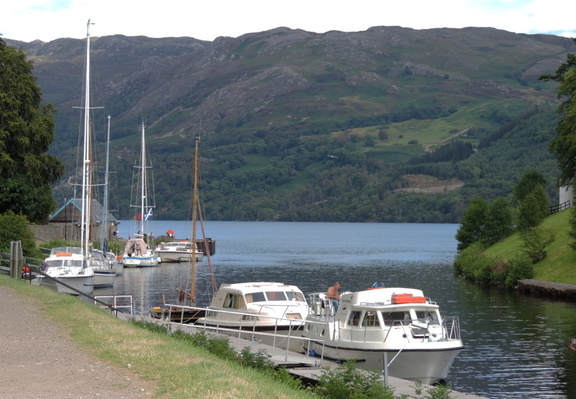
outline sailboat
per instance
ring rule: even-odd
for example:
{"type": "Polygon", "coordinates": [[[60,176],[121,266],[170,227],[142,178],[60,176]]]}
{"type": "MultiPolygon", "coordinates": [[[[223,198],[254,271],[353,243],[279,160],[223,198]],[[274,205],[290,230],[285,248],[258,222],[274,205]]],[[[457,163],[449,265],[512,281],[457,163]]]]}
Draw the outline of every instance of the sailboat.
{"type": "Polygon", "coordinates": [[[108,209],[109,169],[109,155],[110,133],[110,116],[108,116],[108,120],[106,152],[106,160],[104,184],[103,207],[101,221],[101,225],[100,250],[90,250],[90,262],[94,270],[94,288],[112,287],[118,273],[119,269],[116,262],[112,263],[109,261],[108,248],[108,209]]]}
{"type": "Polygon", "coordinates": [[[94,270],[90,263],[90,245],[91,207],[92,203],[91,192],[92,181],[90,127],[90,27],[91,23],[88,19],[87,28],[86,53],[86,68],[84,116],[82,184],[81,242],[80,247],[63,247],[53,248],[41,267],[52,282],[56,281],[56,289],[60,292],[75,295],[82,294],[91,295],[94,288],[94,270]]]}
{"type": "Polygon", "coordinates": [[[135,217],[138,228],[135,237],[128,240],[125,246],[121,260],[125,267],[150,267],[157,266],[162,260],[155,252],[148,242],[150,235],[148,231],[147,222],[151,216],[153,207],[148,202],[148,194],[147,171],[148,167],[146,159],[145,128],[145,124],[142,122],[141,139],[141,149],[139,181],[140,195],[140,203],[138,206],[139,212],[135,217]]]}
{"type": "MultiPolygon", "coordinates": [[[[191,275],[190,286],[190,294],[183,289],[179,289],[179,302],[188,302],[189,306],[153,307],[150,311],[150,316],[156,318],[168,318],[173,322],[192,323],[205,316],[205,309],[197,308],[196,287],[196,268],[198,260],[197,257],[192,255],[195,250],[194,246],[190,246],[190,271],[191,275]]],[[[196,137],[195,142],[194,171],[193,184],[192,217],[192,243],[197,243],[197,223],[198,215],[202,213],[199,210],[198,187],[199,157],[199,137],[196,137]]],[[[206,248],[204,252],[207,257],[209,271],[211,278],[211,288],[216,292],[216,283],[212,269],[210,256],[211,252],[209,249],[208,240],[205,236],[202,224],[204,240],[202,248],[206,248]]]]}

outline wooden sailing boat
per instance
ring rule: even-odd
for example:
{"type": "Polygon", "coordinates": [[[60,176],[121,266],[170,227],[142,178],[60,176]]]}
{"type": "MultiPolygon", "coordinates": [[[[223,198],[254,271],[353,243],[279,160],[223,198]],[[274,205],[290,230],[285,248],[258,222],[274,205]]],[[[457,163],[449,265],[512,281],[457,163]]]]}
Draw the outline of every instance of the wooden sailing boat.
{"type": "MultiPolygon", "coordinates": [[[[205,316],[205,309],[195,308],[197,306],[196,289],[197,258],[191,254],[190,259],[190,271],[191,275],[190,284],[190,294],[183,289],[179,289],[179,302],[183,302],[187,305],[167,307],[164,300],[164,307],[155,307],[150,310],[150,315],[155,318],[168,318],[173,322],[192,323],[205,316]]],[[[196,137],[195,142],[194,170],[193,174],[192,207],[192,243],[197,243],[197,227],[198,215],[201,215],[198,194],[199,151],[199,137],[196,137]]],[[[212,288],[215,293],[216,289],[216,283],[214,278],[214,274],[211,269],[210,251],[205,251],[210,271],[212,288]]],[[[204,241],[203,248],[209,248],[202,226],[204,241]]],[[[189,250],[194,252],[194,246],[189,250]]]]}

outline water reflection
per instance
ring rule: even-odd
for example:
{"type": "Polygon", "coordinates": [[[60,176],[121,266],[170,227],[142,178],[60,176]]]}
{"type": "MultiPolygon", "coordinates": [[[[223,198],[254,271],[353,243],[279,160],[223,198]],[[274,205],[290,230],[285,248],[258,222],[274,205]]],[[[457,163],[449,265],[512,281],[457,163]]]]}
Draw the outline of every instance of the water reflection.
{"type": "MultiPolygon", "coordinates": [[[[576,352],[568,349],[569,338],[576,337],[576,304],[547,301],[474,285],[454,278],[452,265],[456,246],[455,238],[456,225],[388,224],[207,222],[206,229],[217,242],[217,252],[213,259],[218,284],[246,281],[277,281],[297,285],[305,292],[323,291],[336,280],[342,281],[343,289],[353,291],[367,288],[377,281],[390,286],[406,286],[422,289],[426,295],[438,302],[444,315],[460,316],[463,339],[466,347],[456,360],[448,377],[454,389],[491,398],[576,398],[576,352]]],[[[116,293],[136,295],[137,312],[146,313],[150,307],[161,305],[164,296],[168,301],[176,301],[178,288],[189,290],[190,267],[183,264],[165,264],[155,268],[125,269],[123,276],[113,288],[116,293]]],[[[190,222],[155,222],[157,235],[171,228],[180,238],[189,237],[190,222]]],[[[208,278],[205,260],[198,269],[198,292],[207,294],[208,278]]]]}

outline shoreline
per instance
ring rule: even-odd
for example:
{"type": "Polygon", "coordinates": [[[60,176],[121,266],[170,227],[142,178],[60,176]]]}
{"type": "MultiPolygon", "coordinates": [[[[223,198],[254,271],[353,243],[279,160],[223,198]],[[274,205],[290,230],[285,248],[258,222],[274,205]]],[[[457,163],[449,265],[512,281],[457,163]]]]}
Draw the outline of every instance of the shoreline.
{"type": "Polygon", "coordinates": [[[519,293],[532,296],[544,297],[550,299],[567,301],[572,302],[576,302],[576,284],[570,284],[538,280],[528,279],[523,280],[519,280],[516,290],[519,293]]]}

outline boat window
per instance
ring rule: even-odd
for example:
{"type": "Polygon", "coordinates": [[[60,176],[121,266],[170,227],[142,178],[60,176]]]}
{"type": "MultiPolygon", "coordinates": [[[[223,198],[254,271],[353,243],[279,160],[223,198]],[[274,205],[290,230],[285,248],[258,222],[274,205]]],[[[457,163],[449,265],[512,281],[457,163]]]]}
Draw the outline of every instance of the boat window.
{"type": "Polygon", "coordinates": [[[242,296],[233,294],[227,294],[225,299],[224,302],[224,308],[227,308],[238,309],[245,306],[242,296]]]}
{"type": "Polygon", "coordinates": [[[380,325],[377,313],[374,311],[367,311],[364,316],[362,323],[362,326],[367,327],[379,327],[380,325]]]}
{"type": "Polygon", "coordinates": [[[422,310],[417,310],[416,312],[416,316],[419,321],[425,322],[429,324],[438,324],[438,320],[437,313],[434,311],[422,310]]]}
{"type": "Polygon", "coordinates": [[[411,319],[409,312],[397,311],[395,312],[384,312],[383,315],[384,320],[387,325],[399,324],[400,325],[405,321],[410,321],[411,319]]]}
{"type": "Polygon", "coordinates": [[[359,326],[360,322],[361,312],[359,311],[352,311],[350,314],[348,321],[348,325],[353,326],[359,326]]]}
{"type": "Polygon", "coordinates": [[[253,292],[255,293],[246,294],[246,301],[247,303],[258,302],[264,302],[267,300],[266,299],[263,292],[253,292]]]}
{"type": "Polygon", "coordinates": [[[268,301],[286,301],[287,299],[285,293],[282,291],[267,291],[266,294],[268,301]]]}
{"type": "Polygon", "coordinates": [[[285,292],[285,293],[290,301],[295,301],[304,302],[304,297],[302,293],[290,291],[289,292],[285,292]]]}

